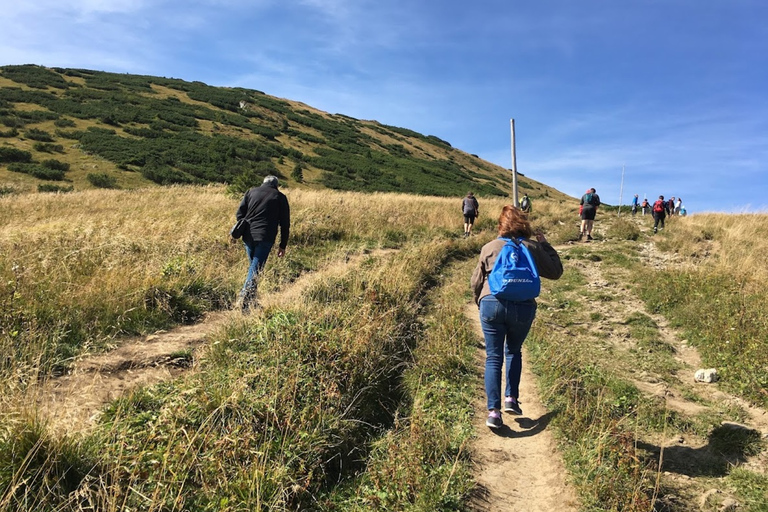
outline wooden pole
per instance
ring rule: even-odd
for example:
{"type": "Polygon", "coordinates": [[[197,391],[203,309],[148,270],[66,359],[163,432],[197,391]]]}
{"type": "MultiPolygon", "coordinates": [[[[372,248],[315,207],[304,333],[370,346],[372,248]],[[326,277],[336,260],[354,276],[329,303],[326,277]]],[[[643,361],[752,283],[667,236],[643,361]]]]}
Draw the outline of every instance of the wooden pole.
{"type": "Polygon", "coordinates": [[[621,211],[623,192],[623,186],[625,169],[625,165],[623,165],[622,168],[621,180],[620,191],[619,204],[618,215],[620,218],[621,211]]]}
{"type": "Polygon", "coordinates": [[[513,183],[513,206],[519,207],[518,194],[518,183],[517,178],[516,157],[515,134],[515,123],[514,119],[510,119],[511,133],[511,159],[512,163],[513,183]]]}

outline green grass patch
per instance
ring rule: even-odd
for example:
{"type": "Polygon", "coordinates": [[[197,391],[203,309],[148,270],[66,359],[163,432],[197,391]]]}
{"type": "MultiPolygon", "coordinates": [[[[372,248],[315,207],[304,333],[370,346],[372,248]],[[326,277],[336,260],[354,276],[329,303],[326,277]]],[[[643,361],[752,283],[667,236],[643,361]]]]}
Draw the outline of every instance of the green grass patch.
{"type": "Polygon", "coordinates": [[[673,324],[683,328],[687,339],[699,349],[706,365],[717,368],[723,384],[733,391],[765,406],[768,402],[763,390],[768,389],[768,354],[764,349],[763,340],[768,339],[768,324],[765,320],[764,309],[764,294],[758,291],[749,291],[734,275],[708,271],[667,271],[640,273],[637,278],[637,284],[640,295],[652,311],[664,314],[673,324]],[[665,283],[662,289],[656,283],[665,283]]]}
{"type": "Polygon", "coordinates": [[[743,468],[734,468],[727,478],[727,482],[735,488],[740,495],[742,508],[745,512],[768,512],[768,475],[756,473],[743,468]]]}

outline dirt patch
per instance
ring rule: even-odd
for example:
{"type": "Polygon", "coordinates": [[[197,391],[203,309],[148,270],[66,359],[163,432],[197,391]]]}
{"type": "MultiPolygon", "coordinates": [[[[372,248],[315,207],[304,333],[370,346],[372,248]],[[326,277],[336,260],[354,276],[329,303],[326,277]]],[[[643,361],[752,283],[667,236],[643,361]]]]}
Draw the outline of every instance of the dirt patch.
{"type": "Polygon", "coordinates": [[[68,374],[47,381],[33,391],[33,403],[46,414],[53,429],[70,432],[83,430],[93,423],[104,405],[139,386],[153,384],[168,380],[179,375],[192,365],[193,353],[209,336],[236,313],[230,312],[218,312],[207,315],[202,323],[180,327],[170,331],[161,331],[145,337],[124,339],[118,348],[107,353],[82,357],[72,368],[68,374]]]}

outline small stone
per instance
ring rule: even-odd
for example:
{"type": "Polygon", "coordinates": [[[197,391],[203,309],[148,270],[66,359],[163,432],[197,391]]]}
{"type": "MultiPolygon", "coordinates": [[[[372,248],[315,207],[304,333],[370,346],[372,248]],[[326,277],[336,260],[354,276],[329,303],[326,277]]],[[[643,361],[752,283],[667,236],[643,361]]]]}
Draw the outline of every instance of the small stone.
{"type": "Polygon", "coordinates": [[[695,372],[694,379],[697,382],[712,383],[717,381],[717,371],[714,367],[709,369],[700,369],[695,372]]]}
{"type": "Polygon", "coordinates": [[[737,501],[732,498],[728,497],[723,500],[720,508],[719,509],[720,512],[730,512],[736,510],[741,505],[737,501]]]}

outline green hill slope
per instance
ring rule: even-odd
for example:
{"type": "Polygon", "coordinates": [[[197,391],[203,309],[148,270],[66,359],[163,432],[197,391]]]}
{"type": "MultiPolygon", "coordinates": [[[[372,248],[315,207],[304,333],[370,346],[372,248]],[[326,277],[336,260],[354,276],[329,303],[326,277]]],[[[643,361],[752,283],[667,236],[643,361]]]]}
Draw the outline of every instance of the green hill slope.
{"type": "MultiPolygon", "coordinates": [[[[280,175],[289,185],[362,191],[392,191],[434,195],[462,195],[471,189],[480,195],[509,195],[511,188],[510,171],[459,150],[435,136],[337,114],[329,114],[296,102],[273,97],[252,89],[215,87],[177,79],[25,65],[0,67],[0,191],[61,190],[92,188],[131,188],[150,184],[201,183],[228,183],[242,190],[267,174],[280,175]]],[[[565,199],[565,195],[523,176],[519,185],[533,197],[542,196],[565,199]]]]}

